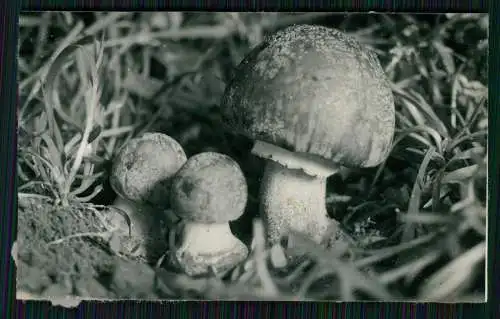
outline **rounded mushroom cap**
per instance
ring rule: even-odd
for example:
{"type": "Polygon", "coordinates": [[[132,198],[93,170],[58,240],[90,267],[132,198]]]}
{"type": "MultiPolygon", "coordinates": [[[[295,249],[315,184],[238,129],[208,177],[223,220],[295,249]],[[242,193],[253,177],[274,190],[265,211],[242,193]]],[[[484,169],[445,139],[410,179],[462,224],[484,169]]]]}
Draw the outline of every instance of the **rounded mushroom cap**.
{"type": "Polygon", "coordinates": [[[211,152],[203,152],[191,157],[177,173],[172,182],[171,201],[173,210],[182,218],[191,221],[203,223],[222,223],[235,220],[243,214],[247,201],[247,186],[245,178],[238,164],[228,156],[219,153],[211,152]]]}
{"type": "Polygon", "coordinates": [[[143,203],[147,203],[158,206],[163,206],[168,204],[171,181],[171,179],[187,159],[186,155],[180,144],[175,140],[167,135],[160,133],[145,133],[142,136],[132,139],[120,149],[114,160],[110,176],[110,184],[114,191],[120,196],[134,202],[143,203]]]}
{"type": "Polygon", "coordinates": [[[395,118],[394,98],[389,83],[376,55],[364,48],[353,38],[337,30],[319,26],[305,25],[295,25],[284,29],[268,37],[248,54],[235,71],[235,77],[228,85],[222,99],[221,108],[223,120],[230,128],[252,139],[269,143],[293,152],[309,154],[318,159],[326,159],[346,167],[369,167],[378,165],[388,155],[394,134],[395,118]]]}

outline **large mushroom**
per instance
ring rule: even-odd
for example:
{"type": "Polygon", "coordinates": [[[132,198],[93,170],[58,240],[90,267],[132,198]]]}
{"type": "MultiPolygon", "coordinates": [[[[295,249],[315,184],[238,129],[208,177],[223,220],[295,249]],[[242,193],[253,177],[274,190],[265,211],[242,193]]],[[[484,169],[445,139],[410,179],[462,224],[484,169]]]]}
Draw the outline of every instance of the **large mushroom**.
{"type": "MultiPolygon", "coordinates": [[[[162,254],[167,249],[167,242],[165,236],[167,219],[164,212],[169,206],[171,179],[180,168],[187,160],[186,154],[179,143],[169,136],[161,133],[146,133],[138,137],[132,139],[119,150],[114,159],[110,177],[110,183],[112,188],[118,195],[113,205],[125,212],[131,220],[131,238],[124,241],[124,252],[135,256],[141,259],[151,260],[162,254]]],[[[123,229],[126,225],[125,220],[120,217],[113,220],[123,229]]]]}
{"type": "Polygon", "coordinates": [[[322,240],[329,225],[337,222],[329,218],[325,205],[326,179],[342,167],[374,167],[388,157],[395,128],[395,111],[393,95],[387,79],[376,55],[365,48],[353,38],[337,30],[314,25],[294,25],[270,35],[247,55],[236,70],[234,77],[225,90],[221,105],[222,118],[229,128],[254,140],[253,154],[265,159],[267,163],[261,185],[261,210],[266,226],[268,241],[276,243],[291,230],[300,232],[317,242],[322,240]]]}

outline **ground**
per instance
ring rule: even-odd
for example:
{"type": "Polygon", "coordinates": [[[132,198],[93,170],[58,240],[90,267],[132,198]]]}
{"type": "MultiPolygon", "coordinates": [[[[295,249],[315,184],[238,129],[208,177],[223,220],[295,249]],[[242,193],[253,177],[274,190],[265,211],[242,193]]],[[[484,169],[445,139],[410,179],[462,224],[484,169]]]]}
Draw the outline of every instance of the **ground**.
{"type": "Polygon", "coordinates": [[[70,208],[55,208],[46,201],[38,199],[26,199],[19,201],[18,220],[18,235],[17,285],[18,289],[35,294],[55,297],[76,294],[88,297],[93,296],[102,298],[109,297],[107,290],[98,282],[99,278],[112,271],[113,261],[113,256],[104,250],[98,243],[87,238],[68,238],[64,240],[67,236],[75,233],[94,232],[101,231],[95,226],[99,222],[90,210],[70,208]],[[62,238],[61,242],[52,243],[62,238]]]}
{"type": "Polygon", "coordinates": [[[43,12],[20,15],[19,89],[18,188],[17,290],[37,297],[72,296],[99,298],[169,298],[306,300],[329,299],[468,301],[484,300],[486,232],[486,191],[488,111],[487,94],[488,16],[479,14],[413,15],[226,13],[43,12]],[[328,179],[326,204],[329,213],[356,242],[356,249],[342,258],[300,237],[299,253],[308,255],[286,265],[283,248],[262,244],[258,210],[259,184],[265,163],[249,153],[253,142],[224,129],[218,111],[219,99],[238,62],[268,33],[294,23],[316,23],[340,29],[352,35],[376,52],[391,83],[396,102],[396,134],[389,159],[376,168],[360,170],[345,169],[328,179]],[[232,157],[240,166],[247,180],[249,197],[245,215],[231,224],[232,232],[252,249],[249,258],[231,271],[218,276],[190,277],[167,267],[160,261],[147,263],[117,251],[123,240],[109,227],[109,208],[116,196],[109,184],[110,165],[119,147],[129,139],[147,131],[164,132],[179,141],[188,157],[204,151],[216,151],[232,157]]]}

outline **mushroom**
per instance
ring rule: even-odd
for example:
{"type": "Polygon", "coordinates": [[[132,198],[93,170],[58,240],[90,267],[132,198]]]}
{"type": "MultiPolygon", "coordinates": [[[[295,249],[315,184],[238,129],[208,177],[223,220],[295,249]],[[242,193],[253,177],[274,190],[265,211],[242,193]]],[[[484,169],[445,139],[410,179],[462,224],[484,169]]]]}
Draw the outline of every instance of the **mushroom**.
{"type": "MultiPolygon", "coordinates": [[[[167,247],[167,242],[164,234],[165,230],[166,216],[163,211],[168,207],[171,183],[171,179],[187,159],[185,152],[177,141],[167,135],[160,133],[146,133],[141,136],[130,140],[119,151],[114,159],[110,175],[110,182],[112,189],[116,192],[117,197],[113,205],[126,213],[130,219],[131,225],[131,236],[130,240],[125,241],[124,250],[127,253],[143,259],[150,259],[155,258],[157,254],[163,253],[167,247]]],[[[123,230],[126,226],[124,219],[113,219],[123,230]]]]}
{"type": "MultiPolygon", "coordinates": [[[[317,242],[321,242],[329,226],[336,227],[339,222],[329,218],[325,205],[326,179],[342,167],[353,168],[374,167],[387,157],[391,147],[395,128],[395,114],[394,99],[389,83],[376,55],[363,47],[353,38],[337,30],[314,25],[293,25],[269,36],[246,56],[237,68],[234,77],[227,86],[221,102],[221,115],[228,128],[255,141],[252,153],[266,160],[265,172],[261,184],[260,207],[265,223],[268,240],[274,244],[294,230],[317,242]]],[[[331,238],[328,244],[333,245],[337,239],[331,238]]],[[[343,234],[337,226],[336,235],[343,234]]]]}
{"type": "Polygon", "coordinates": [[[175,247],[171,247],[170,256],[170,261],[173,266],[192,276],[207,274],[211,272],[220,273],[232,268],[245,259],[248,254],[248,249],[243,242],[233,235],[230,228],[229,222],[237,219],[243,214],[247,201],[247,186],[245,178],[238,164],[228,156],[214,152],[204,152],[191,157],[176,174],[172,181],[171,200],[172,209],[184,222],[181,233],[179,246],[174,243],[175,247]]]}

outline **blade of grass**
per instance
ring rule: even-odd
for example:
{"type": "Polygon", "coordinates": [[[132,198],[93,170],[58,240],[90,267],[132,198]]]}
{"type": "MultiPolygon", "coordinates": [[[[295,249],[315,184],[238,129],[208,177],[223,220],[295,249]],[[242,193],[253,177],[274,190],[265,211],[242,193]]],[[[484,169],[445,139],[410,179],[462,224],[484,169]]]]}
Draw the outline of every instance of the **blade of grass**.
{"type": "MultiPolygon", "coordinates": [[[[420,166],[415,183],[414,184],[409,203],[407,214],[410,216],[417,214],[419,210],[422,190],[422,186],[424,183],[427,170],[431,157],[435,151],[434,147],[431,147],[427,152],[420,166]]],[[[402,242],[406,242],[414,238],[415,234],[415,224],[407,224],[403,230],[402,239],[401,237],[402,242]]]]}
{"type": "Polygon", "coordinates": [[[464,136],[465,135],[471,135],[470,128],[472,125],[477,119],[482,112],[483,111],[483,107],[485,103],[486,99],[484,97],[476,106],[470,117],[464,124],[460,131],[454,136],[454,140],[456,140],[464,136]]]}
{"type": "MultiPolygon", "coordinates": [[[[424,97],[423,97],[417,92],[411,89],[409,90],[402,90],[392,85],[394,92],[405,100],[414,105],[419,107],[418,109],[423,112],[424,116],[429,122],[433,124],[433,128],[443,137],[449,137],[449,132],[445,125],[440,119],[434,111],[433,107],[428,104],[424,97]]],[[[423,122],[419,124],[424,124],[423,122]]]]}
{"type": "Polygon", "coordinates": [[[483,241],[478,244],[452,261],[429,278],[420,289],[419,294],[422,297],[428,300],[442,300],[452,294],[470,279],[472,275],[475,266],[484,260],[486,251],[485,242],[483,241]]]}
{"type": "Polygon", "coordinates": [[[254,220],[253,225],[253,237],[255,246],[254,247],[254,257],[256,268],[256,273],[259,278],[264,290],[271,295],[278,295],[279,293],[278,289],[272,279],[267,268],[266,262],[265,243],[265,238],[264,229],[261,220],[254,220]]]}
{"type": "Polygon", "coordinates": [[[103,189],[104,188],[100,185],[98,185],[93,191],[90,195],[82,197],[74,196],[75,200],[86,203],[90,201],[98,195],[103,189]]]}
{"type": "Polygon", "coordinates": [[[441,181],[442,184],[457,183],[461,183],[467,180],[472,178],[476,173],[478,170],[479,166],[476,164],[458,169],[457,169],[444,175],[442,180],[441,181]]]}
{"type": "Polygon", "coordinates": [[[439,215],[436,213],[426,213],[420,212],[412,215],[406,214],[404,214],[400,215],[400,220],[403,222],[409,223],[424,224],[449,224],[453,222],[455,220],[451,218],[452,217],[439,215]]]}
{"type": "MultiPolygon", "coordinates": [[[[103,43],[105,47],[139,44],[144,44],[153,43],[158,40],[173,39],[177,40],[182,39],[220,39],[227,38],[233,35],[238,31],[235,23],[227,20],[228,23],[224,23],[217,25],[202,25],[188,26],[177,29],[169,29],[164,31],[148,32],[141,32],[138,34],[108,40],[103,43]]],[[[266,29],[272,29],[277,28],[297,22],[311,20],[314,18],[331,14],[332,13],[312,13],[299,16],[279,19],[276,23],[264,23],[262,27],[266,29]]]]}
{"type": "Polygon", "coordinates": [[[50,68],[59,55],[72,43],[74,43],[80,33],[84,27],[83,22],[79,22],[64,39],[60,42],[58,46],[54,51],[52,55],[49,59],[47,63],[31,76],[23,81],[19,85],[19,90],[23,91],[27,85],[34,81],[35,83],[28,96],[25,103],[21,108],[24,109],[28,104],[38,93],[46,79],[48,73],[50,68]]]}
{"type": "MultiPolygon", "coordinates": [[[[401,142],[412,133],[417,132],[421,130],[425,130],[425,126],[422,127],[418,126],[414,126],[416,127],[409,128],[404,130],[397,136],[392,145],[392,148],[390,153],[393,153],[397,145],[401,142]]],[[[379,166],[372,182],[370,186],[370,191],[368,197],[371,197],[376,189],[375,185],[376,183],[379,179],[385,167],[388,158],[382,162],[379,166]]]]}
{"type": "Polygon", "coordinates": [[[353,263],[359,268],[363,268],[383,260],[393,257],[398,254],[405,251],[409,250],[420,245],[428,243],[433,240],[437,238],[438,232],[433,232],[435,233],[428,234],[404,243],[402,243],[396,246],[374,250],[364,250],[363,253],[368,253],[372,255],[358,260],[353,263]]]}
{"type": "Polygon", "coordinates": [[[33,28],[38,26],[42,23],[43,17],[24,15],[26,14],[21,14],[19,17],[19,27],[22,28],[33,28]]]}
{"type": "MultiPolygon", "coordinates": [[[[88,140],[93,126],[94,113],[99,104],[101,93],[101,91],[98,85],[98,80],[97,68],[102,60],[101,59],[103,52],[103,46],[100,46],[100,51],[96,63],[93,68],[91,68],[91,82],[85,95],[86,107],[86,119],[85,126],[81,142],[75,157],[75,159],[69,173],[64,189],[65,196],[70,195],[71,186],[83,159],[86,148],[88,144],[88,140]]],[[[67,205],[67,199],[63,197],[63,205],[67,205]]]]}
{"type": "Polygon", "coordinates": [[[99,31],[103,30],[116,23],[120,19],[129,16],[133,14],[132,12],[108,12],[110,13],[106,13],[105,17],[98,19],[90,26],[86,29],[85,29],[83,33],[88,36],[92,36],[99,32],[99,31]]]}
{"type": "Polygon", "coordinates": [[[315,265],[303,279],[300,287],[297,293],[298,298],[302,298],[306,297],[308,292],[310,288],[316,281],[325,276],[334,274],[337,272],[333,269],[324,268],[319,265],[315,265]]]}
{"type": "Polygon", "coordinates": [[[18,191],[20,191],[31,188],[31,187],[39,185],[40,186],[50,188],[52,185],[49,183],[48,183],[41,181],[30,181],[18,187],[18,191]]]}
{"type": "Polygon", "coordinates": [[[456,68],[454,59],[452,54],[453,50],[446,46],[442,41],[438,40],[433,40],[435,41],[432,41],[433,46],[436,50],[441,58],[441,60],[448,74],[453,74],[456,72],[456,68]]]}
{"type": "Polygon", "coordinates": [[[424,268],[430,264],[436,261],[441,255],[441,251],[432,251],[416,259],[415,260],[396,268],[387,271],[378,275],[378,279],[383,283],[387,285],[392,283],[404,277],[407,282],[408,282],[413,278],[424,268]]]}
{"type": "Polygon", "coordinates": [[[49,29],[50,23],[51,25],[52,12],[43,12],[40,19],[40,23],[38,27],[37,37],[35,47],[35,51],[33,55],[33,58],[31,62],[31,66],[36,66],[38,63],[41,56],[43,56],[42,52],[44,48],[47,41],[49,29]]]}
{"type": "Polygon", "coordinates": [[[447,148],[448,152],[454,149],[459,145],[464,142],[471,140],[475,140],[477,138],[482,138],[487,137],[488,133],[488,130],[481,130],[462,137],[455,140],[450,143],[447,148]]]}
{"type": "MultiPolygon", "coordinates": [[[[86,179],[82,179],[81,182],[80,186],[74,189],[69,193],[74,196],[75,196],[79,195],[84,192],[93,184],[97,181],[98,181],[102,174],[97,174],[92,176],[88,176],[88,174],[92,174],[89,169],[89,171],[84,175],[86,179]]],[[[75,178],[76,180],[76,175],[75,178]]]]}
{"type": "Polygon", "coordinates": [[[293,233],[294,239],[294,245],[295,255],[310,255],[318,262],[322,264],[322,267],[328,267],[335,270],[343,278],[349,277],[353,287],[361,289],[371,294],[375,297],[381,300],[388,300],[394,297],[385,287],[378,282],[372,279],[367,277],[359,271],[355,264],[341,262],[332,252],[321,248],[320,246],[298,233],[293,233]]]}
{"type": "MultiPolygon", "coordinates": [[[[82,38],[73,45],[68,45],[61,50],[59,55],[56,55],[50,64],[48,64],[48,69],[45,78],[42,78],[42,83],[41,88],[43,92],[45,109],[47,113],[48,121],[50,130],[54,137],[58,150],[62,152],[64,145],[59,127],[54,116],[54,108],[58,106],[58,113],[63,114],[65,113],[59,108],[60,104],[57,103],[58,99],[54,96],[58,94],[58,92],[55,86],[57,74],[58,75],[62,67],[72,53],[79,47],[85,44],[89,44],[90,38],[82,38]]],[[[71,119],[69,123],[74,123],[71,119]]],[[[65,116],[65,118],[69,118],[69,116],[65,116]]]]}

